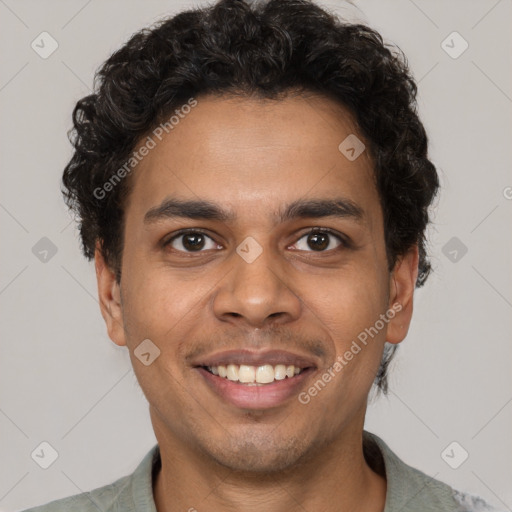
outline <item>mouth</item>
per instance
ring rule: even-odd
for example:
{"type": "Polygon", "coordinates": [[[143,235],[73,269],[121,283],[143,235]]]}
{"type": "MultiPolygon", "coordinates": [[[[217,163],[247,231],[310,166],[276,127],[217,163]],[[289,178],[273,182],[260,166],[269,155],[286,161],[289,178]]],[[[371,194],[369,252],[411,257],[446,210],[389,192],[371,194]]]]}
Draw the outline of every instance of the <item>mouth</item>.
{"type": "Polygon", "coordinates": [[[315,362],[306,358],[283,352],[275,351],[257,354],[245,351],[231,351],[204,360],[205,364],[194,365],[194,368],[213,392],[223,401],[242,409],[265,409],[279,407],[292,397],[298,394],[305,382],[317,369],[315,362]]]}
{"type": "Polygon", "coordinates": [[[202,367],[213,375],[241,384],[261,386],[270,384],[274,382],[295,377],[296,375],[300,375],[306,368],[297,367],[293,365],[278,364],[274,365],[267,364],[259,366],[231,364],[226,365],[208,366],[202,367]]]}

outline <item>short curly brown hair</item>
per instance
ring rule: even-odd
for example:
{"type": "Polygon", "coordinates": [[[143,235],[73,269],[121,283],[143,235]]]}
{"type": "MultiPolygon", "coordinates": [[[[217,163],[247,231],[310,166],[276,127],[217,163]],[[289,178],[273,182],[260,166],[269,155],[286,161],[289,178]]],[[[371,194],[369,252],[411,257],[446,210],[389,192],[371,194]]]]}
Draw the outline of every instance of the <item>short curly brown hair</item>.
{"type": "MultiPolygon", "coordinates": [[[[289,91],[313,92],[333,98],[351,111],[362,135],[368,142],[384,218],[385,239],[390,270],[398,257],[417,244],[419,248],[419,272],[416,286],[422,286],[430,270],[425,248],[425,231],[429,221],[428,209],[439,187],[436,169],[427,156],[427,134],[417,114],[416,96],[417,87],[409,71],[406,58],[398,48],[385,44],[379,33],[365,25],[344,22],[308,0],[274,0],[251,3],[247,0],[221,0],[211,6],[185,11],[137,33],[102,65],[95,76],[95,92],[79,100],[73,112],[74,127],[69,135],[75,151],[63,174],[63,192],[68,205],[78,216],[84,255],[93,258],[96,243],[100,242],[104,258],[120,277],[123,242],[123,206],[129,191],[129,180],[124,180],[103,198],[93,192],[103,186],[125,162],[140,140],[190,98],[208,94],[249,96],[277,100],[289,91]]],[[[387,391],[386,370],[396,348],[387,345],[376,382],[380,390],[387,391]]]]}

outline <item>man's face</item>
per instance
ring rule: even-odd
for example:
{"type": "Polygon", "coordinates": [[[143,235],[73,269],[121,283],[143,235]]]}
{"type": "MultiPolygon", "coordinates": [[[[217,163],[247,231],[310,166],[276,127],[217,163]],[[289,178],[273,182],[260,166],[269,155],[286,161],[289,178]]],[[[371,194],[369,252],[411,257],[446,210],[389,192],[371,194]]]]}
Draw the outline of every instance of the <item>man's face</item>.
{"type": "Polygon", "coordinates": [[[112,284],[114,309],[106,314],[110,336],[116,343],[128,345],[135,373],[148,400],[155,432],[172,445],[186,447],[190,452],[236,470],[271,471],[288,468],[345,435],[362,431],[367,397],[381,359],[386,333],[397,317],[377,333],[348,363],[344,356],[362,331],[372,326],[391,306],[397,295],[386,257],[382,213],[367,150],[352,162],[337,148],[350,133],[360,136],[346,111],[336,103],[323,97],[289,98],[279,101],[198,97],[198,105],[147,155],[134,172],[126,214],[120,291],[112,284]],[[215,218],[204,209],[195,208],[191,217],[176,215],[178,210],[169,201],[206,201],[229,214],[229,218],[215,218]],[[333,365],[339,357],[347,362],[307,403],[300,399],[333,365]],[[146,338],[159,348],[161,354],[147,367],[133,353],[146,338]],[[339,201],[337,212],[296,208],[283,215],[291,204],[312,201],[339,201]],[[257,385],[230,380],[240,364],[245,379],[252,380],[253,367],[262,380],[275,380],[257,385]],[[294,364],[302,373],[282,378],[283,368],[294,364]],[[213,375],[229,364],[234,364],[229,378],[213,375]],[[116,292],[121,297],[118,314],[115,307],[116,292]]]}

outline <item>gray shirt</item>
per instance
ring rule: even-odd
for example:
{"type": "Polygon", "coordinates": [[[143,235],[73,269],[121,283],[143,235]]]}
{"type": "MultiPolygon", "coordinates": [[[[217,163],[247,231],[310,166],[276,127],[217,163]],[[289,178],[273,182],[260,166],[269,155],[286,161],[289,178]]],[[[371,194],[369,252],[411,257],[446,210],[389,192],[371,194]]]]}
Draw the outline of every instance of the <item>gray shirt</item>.
{"type": "MultiPolygon", "coordinates": [[[[365,458],[374,471],[387,477],[387,492],[384,512],[499,512],[478,497],[456,491],[449,486],[404,463],[391,450],[384,441],[374,434],[363,431],[363,445],[365,458]]],[[[52,502],[45,505],[29,509],[23,512],[157,512],[153,497],[152,485],[154,474],[160,467],[160,457],[159,446],[155,445],[147,454],[133,473],[120,479],[109,485],[87,492],[52,502]]]]}

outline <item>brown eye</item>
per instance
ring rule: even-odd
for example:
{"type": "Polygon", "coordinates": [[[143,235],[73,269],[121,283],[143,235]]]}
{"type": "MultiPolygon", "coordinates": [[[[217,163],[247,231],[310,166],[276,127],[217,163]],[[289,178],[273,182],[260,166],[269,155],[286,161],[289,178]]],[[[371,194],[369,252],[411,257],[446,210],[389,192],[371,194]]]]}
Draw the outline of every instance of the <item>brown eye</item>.
{"type": "Polygon", "coordinates": [[[214,242],[212,238],[199,231],[190,231],[188,232],[183,232],[175,236],[164,244],[166,247],[169,246],[173,249],[179,252],[200,252],[204,249],[214,249],[219,246],[214,242]]]}
{"type": "Polygon", "coordinates": [[[200,250],[204,247],[205,242],[203,234],[187,234],[183,235],[183,239],[182,243],[183,247],[187,250],[193,251],[200,250]]]}
{"type": "Polygon", "coordinates": [[[346,245],[341,236],[330,232],[330,230],[324,230],[317,229],[304,235],[295,243],[294,247],[298,250],[312,252],[325,252],[336,249],[340,247],[345,247],[346,245]]]}
{"type": "Polygon", "coordinates": [[[329,239],[329,235],[322,233],[312,233],[308,235],[307,242],[312,249],[316,251],[322,251],[326,249],[329,245],[330,240],[329,239]]]}

